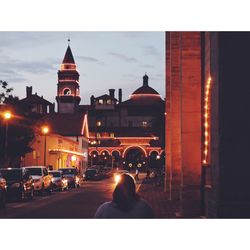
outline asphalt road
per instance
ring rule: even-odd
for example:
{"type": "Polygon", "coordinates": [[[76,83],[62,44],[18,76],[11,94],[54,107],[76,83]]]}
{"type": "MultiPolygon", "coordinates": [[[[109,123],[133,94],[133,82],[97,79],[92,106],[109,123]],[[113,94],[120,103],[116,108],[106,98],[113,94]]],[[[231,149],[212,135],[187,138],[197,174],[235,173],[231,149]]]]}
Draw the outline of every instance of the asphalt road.
{"type": "Polygon", "coordinates": [[[50,195],[42,196],[35,196],[32,201],[14,202],[7,203],[5,209],[0,209],[0,218],[68,218],[93,218],[95,212],[99,205],[106,201],[110,201],[112,198],[112,193],[115,186],[112,178],[100,181],[88,182],[83,184],[80,188],[72,189],[68,191],[59,192],[55,192],[50,195]]]}

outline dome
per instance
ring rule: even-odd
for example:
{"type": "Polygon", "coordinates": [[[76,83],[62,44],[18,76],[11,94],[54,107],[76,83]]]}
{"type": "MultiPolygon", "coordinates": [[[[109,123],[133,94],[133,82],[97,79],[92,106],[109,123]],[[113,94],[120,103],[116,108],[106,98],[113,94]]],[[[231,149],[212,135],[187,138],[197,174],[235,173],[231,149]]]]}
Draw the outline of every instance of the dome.
{"type": "Polygon", "coordinates": [[[134,91],[132,95],[147,94],[159,95],[159,93],[155,90],[152,88],[148,86],[143,86],[134,91]]]}
{"type": "Polygon", "coordinates": [[[132,93],[131,98],[132,99],[136,98],[136,99],[140,98],[144,98],[151,99],[151,98],[155,99],[161,99],[160,95],[156,90],[149,86],[148,85],[148,81],[149,77],[145,74],[143,77],[143,86],[142,86],[137,89],[132,93]]]}

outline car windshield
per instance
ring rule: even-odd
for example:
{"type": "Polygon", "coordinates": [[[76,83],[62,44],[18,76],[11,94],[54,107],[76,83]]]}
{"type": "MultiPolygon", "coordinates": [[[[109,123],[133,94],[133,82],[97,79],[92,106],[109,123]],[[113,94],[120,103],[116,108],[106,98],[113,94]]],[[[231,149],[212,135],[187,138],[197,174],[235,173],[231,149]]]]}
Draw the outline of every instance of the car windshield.
{"type": "Polygon", "coordinates": [[[0,170],[2,174],[4,179],[6,179],[6,181],[14,181],[14,180],[16,181],[21,180],[22,175],[22,171],[18,169],[16,170],[9,170],[5,169],[7,170],[0,170]]]}
{"type": "Polygon", "coordinates": [[[30,175],[35,175],[42,176],[42,169],[40,168],[27,168],[30,175]]]}
{"type": "Polygon", "coordinates": [[[62,171],[64,175],[76,175],[77,174],[77,170],[75,169],[60,169],[60,171],[62,171]]]}
{"type": "Polygon", "coordinates": [[[54,177],[61,177],[61,173],[59,172],[50,172],[48,173],[54,177]]]}

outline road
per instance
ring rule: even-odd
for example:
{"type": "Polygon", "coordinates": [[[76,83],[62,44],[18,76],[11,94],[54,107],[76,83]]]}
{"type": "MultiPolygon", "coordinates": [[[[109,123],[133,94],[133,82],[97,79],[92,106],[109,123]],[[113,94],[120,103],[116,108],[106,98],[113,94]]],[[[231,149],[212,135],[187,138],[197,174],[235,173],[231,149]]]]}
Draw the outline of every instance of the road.
{"type": "Polygon", "coordinates": [[[69,191],[59,192],[55,192],[50,195],[42,196],[35,196],[32,201],[15,202],[11,202],[6,204],[6,208],[0,210],[0,218],[93,218],[95,212],[99,205],[106,201],[110,201],[112,198],[112,193],[115,186],[112,178],[100,181],[88,182],[83,184],[80,188],[74,189],[70,189],[69,191]]]}

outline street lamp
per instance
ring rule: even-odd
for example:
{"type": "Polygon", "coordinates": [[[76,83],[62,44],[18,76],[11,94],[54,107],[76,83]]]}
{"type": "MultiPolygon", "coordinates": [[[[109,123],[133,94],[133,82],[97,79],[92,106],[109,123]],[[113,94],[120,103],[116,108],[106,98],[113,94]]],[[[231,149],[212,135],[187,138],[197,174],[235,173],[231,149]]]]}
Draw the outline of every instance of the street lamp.
{"type": "Polygon", "coordinates": [[[10,111],[6,111],[3,113],[3,117],[6,122],[5,137],[5,154],[4,156],[5,160],[7,159],[7,155],[8,143],[8,122],[11,118],[12,117],[12,113],[10,111]]]}
{"type": "Polygon", "coordinates": [[[47,135],[49,131],[49,127],[47,126],[43,126],[42,129],[42,133],[44,136],[44,166],[46,166],[46,135],[47,135]]]}

